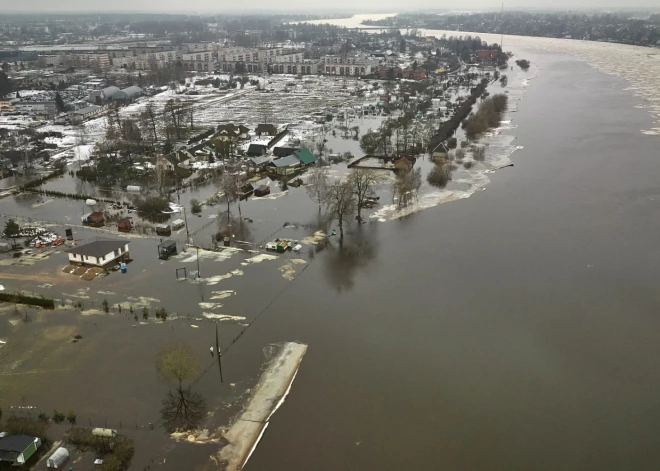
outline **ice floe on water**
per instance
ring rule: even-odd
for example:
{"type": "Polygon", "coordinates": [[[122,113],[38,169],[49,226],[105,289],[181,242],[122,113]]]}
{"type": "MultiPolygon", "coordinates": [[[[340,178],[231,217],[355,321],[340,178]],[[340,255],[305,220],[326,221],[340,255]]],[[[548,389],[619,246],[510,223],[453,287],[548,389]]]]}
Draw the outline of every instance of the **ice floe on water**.
{"type": "Polygon", "coordinates": [[[263,253],[247,259],[243,262],[242,261],[241,265],[246,266],[250,264],[254,264],[261,263],[262,261],[275,260],[279,258],[276,255],[268,254],[263,253]]]}
{"type": "Polygon", "coordinates": [[[204,312],[203,311],[202,316],[208,319],[216,319],[222,321],[242,321],[246,320],[246,318],[242,316],[238,316],[222,314],[217,314],[208,312],[204,312]]]}
{"type": "Polygon", "coordinates": [[[217,284],[222,280],[231,278],[234,276],[241,276],[245,273],[242,270],[236,269],[228,273],[221,275],[216,275],[208,278],[202,279],[208,284],[206,285],[212,286],[217,284]]]}
{"type": "Polygon", "coordinates": [[[236,291],[232,290],[224,290],[222,291],[214,291],[212,292],[213,296],[211,296],[210,300],[218,300],[227,298],[236,294],[236,291]]]}

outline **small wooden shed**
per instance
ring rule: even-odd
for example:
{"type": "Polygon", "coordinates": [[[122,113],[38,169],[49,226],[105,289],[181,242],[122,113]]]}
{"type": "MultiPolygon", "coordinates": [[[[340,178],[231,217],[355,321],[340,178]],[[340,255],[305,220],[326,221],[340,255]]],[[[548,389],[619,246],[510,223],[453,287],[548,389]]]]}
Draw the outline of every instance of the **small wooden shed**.
{"type": "Polygon", "coordinates": [[[118,231],[123,232],[131,232],[132,230],[132,220],[130,217],[126,217],[117,221],[117,225],[118,231]]]}

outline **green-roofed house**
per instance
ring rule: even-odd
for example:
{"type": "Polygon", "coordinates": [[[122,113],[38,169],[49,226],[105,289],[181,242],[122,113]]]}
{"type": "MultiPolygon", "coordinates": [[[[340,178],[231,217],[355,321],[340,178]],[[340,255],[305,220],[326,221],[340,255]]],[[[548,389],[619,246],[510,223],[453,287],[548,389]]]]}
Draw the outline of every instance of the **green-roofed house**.
{"type": "Polygon", "coordinates": [[[304,167],[315,164],[317,160],[315,156],[307,149],[303,148],[294,152],[294,154],[304,167]]]}
{"type": "Polygon", "coordinates": [[[0,438],[0,462],[7,462],[11,463],[15,466],[24,465],[37,450],[41,445],[41,441],[39,438],[23,435],[10,435],[0,438]]]}

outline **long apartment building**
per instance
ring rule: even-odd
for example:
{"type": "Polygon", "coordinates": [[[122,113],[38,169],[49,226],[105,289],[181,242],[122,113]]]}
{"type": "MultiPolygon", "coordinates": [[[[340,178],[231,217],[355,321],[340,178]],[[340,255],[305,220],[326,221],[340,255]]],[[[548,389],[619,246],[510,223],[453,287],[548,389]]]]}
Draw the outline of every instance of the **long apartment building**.
{"type": "Polygon", "coordinates": [[[326,55],[322,57],[322,73],[329,75],[354,76],[363,76],[373,74],[378,68],[379,60],[363,54],[346,56],[340,55],[326,55]]]}
{"type": "Polygon", "coordinates": [[[69,63],[72,67],[89,68],[99,67],[102,68],[107,68],[111,66],[110,56],[106,53],[75,53],[64,56],[64,58],[61,62],[69,63]]]}

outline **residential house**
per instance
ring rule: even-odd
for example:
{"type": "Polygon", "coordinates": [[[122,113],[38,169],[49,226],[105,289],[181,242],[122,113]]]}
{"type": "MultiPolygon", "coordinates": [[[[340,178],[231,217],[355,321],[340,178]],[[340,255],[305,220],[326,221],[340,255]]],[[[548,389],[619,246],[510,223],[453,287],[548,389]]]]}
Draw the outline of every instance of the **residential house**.
{"type": "Polygon", "coordinates": [[[267,145],[263,144],[250,144],[247,151],[247,156],[254,157],[265,156],[267,152],[267,145]]]}
{"type": "Polygon", "coordinates": [[[402,172],[400,173],[405,173],[411,170],[414,164],[414,162],[412,162],[405,157],[401,158],[395,162],[394,167],[394,172],[397,173],[402,172]]]}
{"type": "Polygon", "coordinates": [[[99,240],[67,250],[69,262],[75,264],[103,267],[119,260],[128,258],[129,254],[129,250],[128,245],[131,241],[117,240],[99,240]]]}
{"type": "Polygon", "coordinates": [[[180,162],[172,153],[168,155],[161,155],[157,157],[156,162],[156,170],[159,171],[165,170],[166,171],[173,171],[178,166],[180,162]]]}
{"type": "Polygon", "coordinates": [[[494,61],[496,60],[500,52],[496,49],[481,49],[483,50],[478,50],[476,54],[479,61],[483,62],[494,61]]]}
{"type": "Polygon", "coordinates": [[[256,134],[259,136],[274,136],[278,134],[277,128],[275,125],[271,124],[259,124],[255,130],[256,134]]]}
{"type": "Polygon", "coordinates": [[[423,68],[419,67],[414,69],[410,67],[407,67],[402,70],[402,78],[417,80],[423,80],[426,76],[426,72],[423,68]]]}
{"type": "Polygon", "coordinates": [[[303,148],[294,152],[295,157],[300,161],[301,165],[305,167],[315,164],[317,160],[315,156],[307,149],[303,148]]]}
{"type": "Polygon", "coordinates": [[[299,148],[287,147],[274,147],[273,150],[273,155],[276,157],[284,157],[289,155],[293,155],[296,151],[300,150],[299,148]]]}
{"type": "Polygon", "coordinates": [[[252,169],[256,171],[260,170],[270,163],[271,159],[265,156],[258,156],[254,157],[251,157],[248,159],[247,166],[252,169]]]}
{"type": "Polygon", "coordinates": [[[214,136],[214,138],[219,138],[223,140],[244,140],[249,138],[249,128],[243,125],[235,125],[232,123],[228,123],[226,124],[222,124],[217,126],[217,132],[214,136]]]}
{"type": "Polygon", "coordinates": [[[41,440],[35,437],[24,435],[10,435],[0,438],[0,462],[5,462],[12,463],[13,466],[19,466],[24,465],[35,453],[41,445],[41,440]]]}
{"type": "Polygon", "coordinates": [[[268,172],[278,175],[288,175],[293,173],[301,166],[301,162],[297,156],[293,155],[288,156],[273,160],[273,161],[268,164],[268,172]]]}

